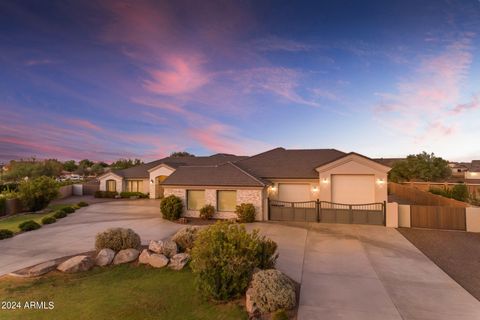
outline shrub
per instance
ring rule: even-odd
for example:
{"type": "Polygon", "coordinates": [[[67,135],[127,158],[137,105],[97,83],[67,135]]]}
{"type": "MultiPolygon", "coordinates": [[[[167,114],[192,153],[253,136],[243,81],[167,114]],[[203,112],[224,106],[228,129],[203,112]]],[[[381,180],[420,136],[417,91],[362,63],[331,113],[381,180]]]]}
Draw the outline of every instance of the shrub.
{"type": "Polygon", "coordinates": [[[215,212],[215,208],[213,205],[209,204],[207,204],[200,209],[200,213],[199,214],[202,219],[208,220],[212,218],[215,212]]]}
{"type": "Polygon", "coordinates": [[[276,242],[266,237],[261,237],[263,238],[259,238],[258,244],[259,244],[255,255],[257,260],[256,266],[261,269],[270,269],[275,267],[276,261],[278,259],[277,246],[276,242]]]}
{"type": "Polygon", "coordinates": [[[40,210],[44,208],[49,204],[51,200],[55,199],[58,195],[58,187],[57,183],[53,178],[42,176],[37,178],[24,181],[19,185],[19,194],[22,201],[27,209],[31,211],[36,211],[40,210]]]}
{"type": "Polygon", "coordinates": [[[236,206],[236,212],[239,222],[246,223],[254,222],[255,220],[255,207],[250,203],[243,203],[240,205],[236,206]]]}
{"type": "Polygon", "coordinates": [[[6,211],[6,198],[5,198],[1,196],[0,197],[0,215],[4,215],[6,211]]]}
{"type": "Polygon", "coordinates": [[[176,233],[172,238],[173,241],[176,242],[178,247],[181,252],[189,251],[193,248],[195,239],[197,238],[199,228],[195,227],[185,227],[176,232],[176,233]]]}
{"type": "Polygon", "coordinates": [[[77,206],[81,207],[85,207],[90,205],[86,202],[82,201],[80,202],[79,203],[78,201],[77,206]]]}
{"type": "Polygon", "coordinates": [[[161,210],[163,218],[169,220],[177,220],[181,215],[183,211],[183,204],[182,200],[178,197],[174,195],[170,195],[170,196],[163,198],[160,205],[161,210]]]}
{"type": "Polygon", "coordinates": [[[9,238],[13,237],[14,233],[11,230],[7,229],[0,229],[0,240],[9,238]]]}
{"type": "Polygon", "coordinates": [[[192,258],[191,267],[196,276],[198,288],[208,297],[217,300],[228,300],[239,296],[245,292],[254,269],[258,263],[256,256],[258,252],[261,239],[258,234],[258,229],[248,234],[244,226],[221,221],[205,229],[199,231],[192,250],[192,258]]]}
{"type": "Polygon", "coordinates": [[[54,218],[57,219],[61,219],[67,216],[67,213],[63,210],[57,210],[53,215],[54,218]]]}
{"type": "Polygon", "coordinates": [[[118,194],[118,192],[114,191],[96,191],[94,195],[94,197],[99,198],[115,198],[118,194]]]}
{"type": "Polygon", "coordinates": [[[121,192],[120,195],[121,198],[127,198],[134,197],[143,198],[147,198],[148,196],[147,194],[140,192],[121,192]]]}
{"type": "Polygon", "coordinates": [[[289,317],[285,311],[286,310],[277,310],[272,316],[272,320],[289,320],[289,317]]]}
{"type": "Polygon", "coordinates": [[[77,210],[81,208],[81,207],[76,204],[71,206],[74,210],[77,210]]]}
{"type": "Polygon", "coordinates": [[[64,207],[61,209],[59,210],[65,212],[67,214],[74,213],[75,211],[75,209],[73,207],[70,206],[64,207]]]}
{"type": "Polygon", "coordinates": [[[469,192],[467,186],[464,184],[457,184],[456,186],[455,184],[451,190],[451,194],[452,198],[456,200],[465,202],[468,201],[469,197],[469,192]]]}
{"type": "Polygon", "coordinates": [[[295,285],[288,277],[279,271],[274,269],[258,271],[253,276],[251,283],[251,289],[249,289],[250,298],[255,306],[263,313],[272,312],[280,309],[289,310],[295,307],[296,301],[295,285]]]}
{"type": "Polygon", "coordinates": [[[141,244],[140,236],[131,229],[121,228],[110,228],[103,232],[97,234],[96,237],[95,246],[98,251],[102,249],[107,248],[117,251],[130,248],[139,248],[141,244]]]}
{"type": "Polygon", "coordinates": [[[46,216],[48,217],[44,217],[41,221],[43,225],[55,223],[57,219],[53,216],[46,216]]]}
{"type": "Polygon", "coordinates": [[[32,220],[28,220],[24,222],[19,224],[19,229],[23,231],[28,231],[35,230],[41,228],[41,225],[36,222],[32,220]]]}

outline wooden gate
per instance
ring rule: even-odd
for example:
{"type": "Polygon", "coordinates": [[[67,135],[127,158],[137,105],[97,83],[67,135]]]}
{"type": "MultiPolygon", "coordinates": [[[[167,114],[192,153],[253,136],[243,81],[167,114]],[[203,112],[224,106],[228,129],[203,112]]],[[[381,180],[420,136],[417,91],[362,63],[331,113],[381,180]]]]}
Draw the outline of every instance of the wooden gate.
{"type": "Polygon", "coordinates": [[[295,221],[318,222],[333,223],[356,224],[362,224],[385,225],[385,203],[357,204],[342,204],[323,201],[289,202],[274,200],[269,200],[269,220],[286,221],[295,221]]]}
{"type": "Polygon", "coordinates": [[[466,231],[466,209],[459,207],[433,206],[411,205],[410,213],[411,227],[450,230],[459,230],[466,231]]]}

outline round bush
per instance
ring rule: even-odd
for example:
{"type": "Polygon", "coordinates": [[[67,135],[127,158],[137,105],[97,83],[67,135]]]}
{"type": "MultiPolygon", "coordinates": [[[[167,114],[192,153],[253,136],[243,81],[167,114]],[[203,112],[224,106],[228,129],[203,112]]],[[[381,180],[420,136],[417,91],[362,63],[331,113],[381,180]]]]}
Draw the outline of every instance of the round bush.
{"type": "Polygon", "coordinates": [[[215,224],[198,232],[198,235],[192,250],[192,258],[191,267],[196,276],[198,288],[202,291],[204,295],[215,300],[225,301],[239,296],[244,293],[247,287],[252,273],[257,264],[256,255],[259,244],[258,230],[248,234],[245,227],[241,225],[220,221],[215,224]]]}
{"type": "Polygon", "coordinates": [[[41,221],[43,225],[55,223],[57,219],[55,217],[51,216],[46,216],[48,217],[44,217],[41,221]]]}
{"type": "Polygon", "coordinates": [[[271,269],[275,267],[276,261],[278,259],[277,246],[276,242],[266,237],[259,238],[256,254],[257,267],[261,269],[271,269]]]}
{"type": "Polygon", "coordinates": [[[24,231],[28,231],[35,230],[41,228],[41,225],[36,222],[32,220],[28,220],[22,223],[18,226],[20,230],[24,231]]]}
{"type": "Polygon", "coordinates": [[[199,214],[202,219],[208,220],[212,218],[215,212],[215,207],[209,203],[201,208],[199,214]]]}
{"type": "Polygon", "coordinates": [[[69,206],[65,207],[60,210],[63,211],[67,214],[74,213],[75,211],[75,209],[73,207],[69,206]]]}
{"type": "Polygon", "coordinates": [[[163,198],[160,205],[161,210],[163,218],[169,220],[177,220],[181,215],[183,211],[183,204],[182,200],[178,197],[174,195],[170,195],[170,196],[163,198]]]}
{"type": "Polygon", "coordinates": [[[178,247],[181,252],[189,251],[193,248],[195,239],[197,238],[199,228],[195,227],[185,227],[176,232],[176,233],[172,238],[173,241],[176,242],[178,247]]]}
{"type": "Polygon", "coordinates": [[[67,216],[67,213],[63,210],[57,210],[53,215],[54,218],[57,219],[61,219],[67,216]]]}
{"type": "Polygon", "coordinates": [[[81,207],[85,207],[90,205],[86,202],[82,201],[80,202],[79,203],[78,201],[77,206],[81,207]]]}
{"type": "Polygon", "coordinates": [[[95,246],[98,251],[102,249],[107,248],[111,249],[115,251],[132,248],[136,249],[140,247],[141,243],[140,236],[131,229],[123,228],[110,228],[103,232],[97,234],[96,237],[95,246]]]}
{"type": "Polygon", "coordinates": [[[10,230],[8,229],[0,229],[0,240],[13,237],[14,233],[10,230]]]}
{"type": "Polygon", "coordinates": [[[240,205],[236,206],[236,212],[238,219],[239,222],[244,223],[250,223],[255,221],[255,207],[250,203],[243,203],[240,205]]]}
{"type": "Polygon", "coordinates": [[[296,301],[295,285],[288,277],[279,271],[274,269],[257,271],[253,276],[251,283],[251,288],[249,291],[251,299],[255,306],[263,313],[272,312],[280,309],[289,310],[295,307],[296,301]]]}

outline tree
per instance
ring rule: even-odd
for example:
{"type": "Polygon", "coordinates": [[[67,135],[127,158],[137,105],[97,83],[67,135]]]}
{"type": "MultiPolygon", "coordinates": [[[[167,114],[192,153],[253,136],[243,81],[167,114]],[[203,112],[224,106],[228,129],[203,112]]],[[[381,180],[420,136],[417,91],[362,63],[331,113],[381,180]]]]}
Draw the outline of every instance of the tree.
{"type": "Polygon", "coordinates": [[[120,159],[112,163],[110,167],[114,170],[118,170],[125,169],[143,164],[143,162],[139,159],[120,159]]]}
{"type": "Polygon", "coordinates": [[[99,175],[103,173],[105,169],[105,166],[100,162],[96,162],[91,168],[91,172],[96,175],[99,175]]]}
{"type": "Polygon", "coordinates": [[[170,157],[195,157],[195,155],[185,151],[178,151],[176,152],[172,152],[170,155],[170,157]]]}
{"type": "Polygon", "coordinates": [[[79,162],[79,166],[83,167],[84,169],[89,168],[94,165],[94,162],[88,159],[84,159],[79,162]]]}
{"type": "Polygon", "coordinates": [[[398,182],[414,180],[429,181],[439,181],[444,180],[451,176],[451,170],[448,165],[448,161],[434,155],[434,153],[429,154],[425,152],[415,155],[410,155],[404,160],[396,162],[389,173],[389,181],[398,182]]]}
{"type": "Polygon", "coordinates": [[[50,177],[45,176],[41,176],[33,179],[27,179],[21,182],[19,186],[19,193],[23,203],[26,208],[31,211],[35,211],[40,210],[44,208],[54,199],[58,196],[58,185],[54,179],[50,177]]]}
{"type": "Polygon", "coordinates": [[[71,172],[75,171],[78,167],[78,166],[75,161],[76,160],[69,160],[63,163],[63,169],[69,172],[71,172]]]}
{"type": "Polygon", "coordinates": [[[4,180],[18,180],[22,179],[26,177],[33,178],[43,176],[56,177],[60,175],[63,168],[63,164],[55,159],[48,159],[43,161],[39,161],[33,158],[29,159],[23,160],[18,161],[12,160],[9,165],[9,169],[4,175],[4,180]]]}

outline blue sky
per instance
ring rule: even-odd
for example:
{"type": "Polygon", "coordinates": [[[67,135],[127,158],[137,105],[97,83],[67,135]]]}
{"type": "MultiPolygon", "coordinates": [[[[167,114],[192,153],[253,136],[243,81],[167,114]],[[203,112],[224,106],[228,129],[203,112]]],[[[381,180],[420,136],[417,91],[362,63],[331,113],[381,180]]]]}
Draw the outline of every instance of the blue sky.
{"type": "Polygon", "coordinates": [[[177,150],[185,150],[200,155],[222,152],[251,155],[280,145],[289,148],[335,148],[345,151],[355,151],[373,157],[399,157],[425,150],[452,160],[467,160],[480,157],[480,63],[479,58],[480,0],[451,1],[340,1],[316,2],[268,1],[201,1],[68,1],[3,1],[0,5],[0,106],[2,117],[0,124],[0,161],[33,156],[40,158],[112,160],[122,157],[138,157],[144,160],[153,160],[177,150]]]}

